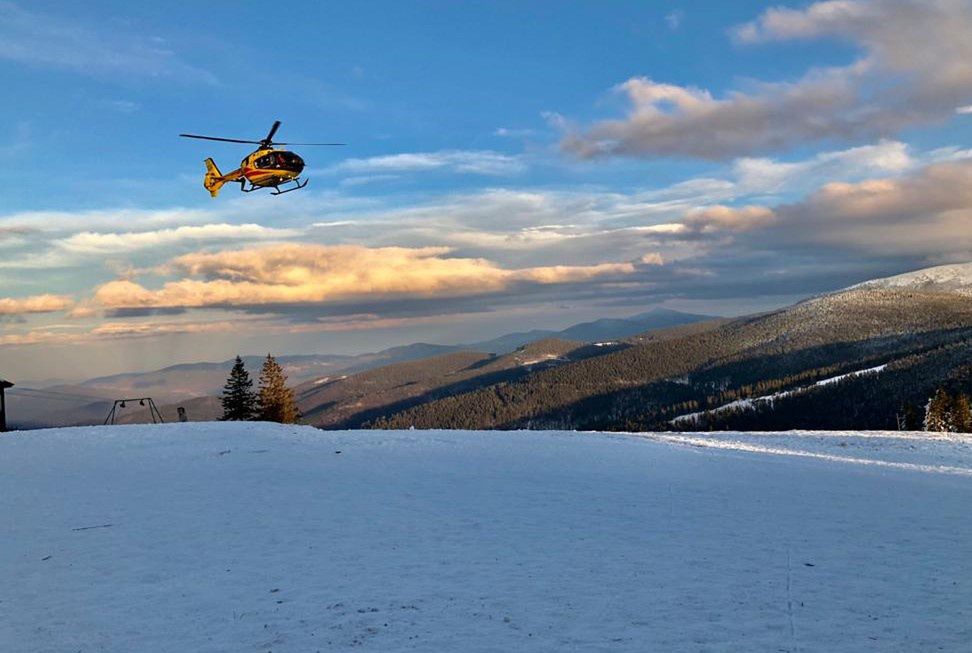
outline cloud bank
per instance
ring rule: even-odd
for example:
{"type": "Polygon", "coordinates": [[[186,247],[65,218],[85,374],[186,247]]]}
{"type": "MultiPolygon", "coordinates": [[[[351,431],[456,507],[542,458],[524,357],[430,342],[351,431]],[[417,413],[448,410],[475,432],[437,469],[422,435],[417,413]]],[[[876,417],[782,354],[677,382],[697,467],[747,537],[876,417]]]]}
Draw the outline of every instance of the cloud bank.
{"type": "Polygon", "coordinates": [[[371,248],[353,245],[337,246],[289,244],[211,253],[195,253],[175,258],[167,267],[174,273],[188,275],[153,290],[131,280],[116,280],[98,287],[94,297],[95,304],[110,309],[175,307],[187,308],[319,303],[399,296],[428,297],[453,297],[498,292],[520,283],[545,285],[582,282],[597,278],[629,274],[635,270],[632,263],[608,263],[586,266],[552,266],[507,270],[486,259],[448,257],[449,249],[442,247],[409,248],[399,247],[371,248]]]}
{"type": "Polygon", "coordinates": [[[65,310],[73,306],[73,301],[69,296],[49,294],[42,294],[20,298],[0,298],[0,315],[13,315],[37,313],[49,313],[65,310]]]}
{"type": "Polygon", "coordinates": [[[799,40],[837,38],[859,47],[863,54],[848,66],[810,70],[798,81],[757,83],[753,89],[732,91],[721,98],[704,89],[663,83],[644,77],[633,77],[615,89],[627,97],[631,106],[628,117],[598,123],[586,131],[568,133],[562,142],[563,150],[584,158],[618,155],[648,157],[677,156],[716,160],[789,148],[805,142],[857,140],[889,136],[911,126],[947,119],[972,99],[972,2],[968,0],[833,0],[814,3],[804,9],[768,8],[760,17],[733,30],[735,41],[744,46],[799,40]]]}

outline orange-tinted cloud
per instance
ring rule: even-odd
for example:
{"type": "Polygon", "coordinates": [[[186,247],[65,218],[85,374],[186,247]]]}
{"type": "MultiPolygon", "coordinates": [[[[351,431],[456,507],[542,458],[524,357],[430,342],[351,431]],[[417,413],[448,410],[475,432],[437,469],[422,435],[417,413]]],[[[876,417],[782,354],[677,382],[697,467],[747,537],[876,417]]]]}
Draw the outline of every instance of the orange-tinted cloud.
{"type": "Polygon", "coordinates": [[[73,306],[73,301],[69,296],[49,294],[42,294],[20,298],[0,298],[0,315],[10,315],[34,313],[47,313],[65,310],[73,306]]]}
{"type": "Polygon", "coordinates": [[[448,257],[449,249],[440,247],[411,248],[397,247],[371,248],[351,245],[333,246],[287,244],[212,253],[195,253],[175,258],[167,267],[168,271],[186,276],[178,280],[166,282],[160,289],[150,289],[132,280],[116,280],[103,285],[95,292],[95,303],[108,308],[167,307],[192,307],[314,303],[395,296],[434,297],[456,297],[502,291],[518,283],[549,284],[580,282],[602,277],[629,274],[636,270],[632,263],[609,263],[586,266],[553,266],[508,270],[487,259],[448,257]]]}
{"type": "Polygon", "coordinates": [[[736,208],[719,205],[716,205],[691,213],[684,218],[684,222],[687,227],[704,232],[723,231],[745,231],[765,226],[774,220],[775,216],[771,209],[761,206],[748,206],[736,208]]]}

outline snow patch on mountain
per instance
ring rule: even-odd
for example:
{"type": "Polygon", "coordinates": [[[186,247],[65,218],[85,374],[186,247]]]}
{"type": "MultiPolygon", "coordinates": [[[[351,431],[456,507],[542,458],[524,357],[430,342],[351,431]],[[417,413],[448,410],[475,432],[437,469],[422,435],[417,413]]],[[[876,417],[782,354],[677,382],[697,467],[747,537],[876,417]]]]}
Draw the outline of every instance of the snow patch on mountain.
{"type": "Polygon", "coordinates": [[[963,294],[972,294],[972,262],[937,266],[884,278],[867,281],[850,287],[845,290],[872,289],[910,289],[949,292],[959,292],[963,294]]]}

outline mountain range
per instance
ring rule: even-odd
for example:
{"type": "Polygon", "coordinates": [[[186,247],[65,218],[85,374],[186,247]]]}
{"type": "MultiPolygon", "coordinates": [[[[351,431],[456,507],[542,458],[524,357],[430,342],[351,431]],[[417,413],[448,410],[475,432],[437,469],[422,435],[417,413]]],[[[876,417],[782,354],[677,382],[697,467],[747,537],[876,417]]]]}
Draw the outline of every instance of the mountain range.
{"type": "MultiPolygon", "coordinates": [[[[514,332],[488,341],[458,345],[415,344],[357,356],[322,355],[280,356],[305,422],[323,428],[547,428],[624,430],[841,428],[862,429],[917,427],[927,399],[938,387],[972,393],[972,263],[942,266],[866,282],[767,313],[730,319],[657,310],[623,319],[606,319],[575,325],[560,331],[514,332]]],[[[211,420],[222,415],[218,397],[232,361],[175,366],[154,372],[103,377],[77,384],[11,394],[11,421],[25,425],[93,423],[103,420],[114,397],[154,396],[167,420],[175,419],[177,406],[186,407],[191,420],[211,420]],[[76,401],[58,412],[50,408],[56,392],[76,401]]],[[[146,421],[147,409],[125,411],[120,421],[146,421]]],[[[244,359],[252,372],[259,370],[260,356],[244,359]]]]}
{"type": "Polygon", "coordinates": [[[678,428],[784,429],[789,428],[889,428],[921,426],[918,418],[929,396],[940,386],[954,392],[972,392],[972,302],[967,291],[972,285],[972,265],[941,267],[862,284],[765,314],[658,330],[628,338],[620,349],[473,390],[435,398],[374,420],[367,425],[390,428],[546,428],[636,430],[668,430],[678,428]],[[728,403],[787,391],[773,400],[722,410],[728,403]],[[679,416],[696,413],[698,419],[674,422],[679,416]],[[880,366],[880,373],[851,374],[880,366]]]}
{"type": "MultiPolygon", "coordinates": [[[[233,363],[233,360],[173,365],[159,370],[118,374],[94,378],[75,384],[59,384],[38,388],[17,386],[8,391],[9,421],[12,428],[34,428],[102,423],[107,415],[114,399],[133,397],[153,397],[167,421],[177,419],[177,406],[185,407],[192,421],[215,419],[222,414],[218,398],[233,363]]],[[[318,354],[277,356],[291,385],[297,387],[300,395],[327,381],[411,361],[430,359],[458,352],[476,352],[500,356],[530,343],[548,339],[561,339],[591,342],[622,339],[647,330],[711,319],[707,316],[657,308],[626,318],[607,318],[576,324],[562,330],[535,330],[505,334],[490,340],[454,345],[419,343],[389,348],[378,352],[355,355],[318,354]]],[[[150,420],[147,409],[132,408],[118,416],[122,422],[150,420]]],[[[263,355],[243,356],[244,363],[255,379],[263,362],[263,355]]],[[[321,414],[316,406],[304,404],[308,413],[321,414]]]]}

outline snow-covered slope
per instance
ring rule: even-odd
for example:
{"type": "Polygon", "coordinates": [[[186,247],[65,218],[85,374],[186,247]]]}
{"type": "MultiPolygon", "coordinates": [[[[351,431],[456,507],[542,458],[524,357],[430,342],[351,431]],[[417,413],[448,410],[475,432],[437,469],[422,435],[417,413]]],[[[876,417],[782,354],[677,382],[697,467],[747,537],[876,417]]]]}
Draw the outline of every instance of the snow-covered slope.
{"type": "Polygon", "coordinates": [[[890,277],[868,281],[851,287],[846,290],[865,289],[911,289],[950,292],[959,292],[963,294],[972,294],[972,262],[946,265],[923,269],[890,277]]]}
{"type": "Polygon", "coordinates": [[[234,651],[895,651],[968,650],[972,606],[972,438],[893,433],[683,434],[616,435],[537,432],[386,431],[324,432],[304,427],[223,423],[64,429],[0,435],[0,647],[1,651],[234,651]]]}

